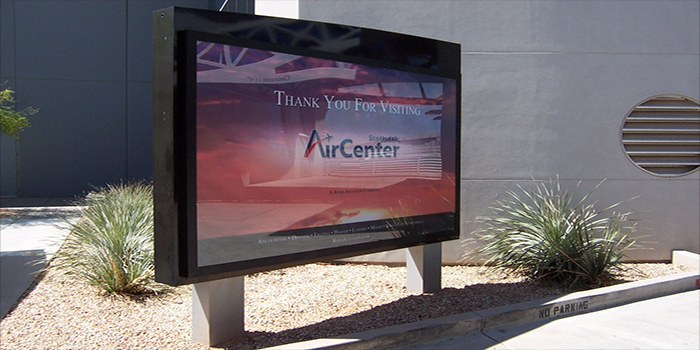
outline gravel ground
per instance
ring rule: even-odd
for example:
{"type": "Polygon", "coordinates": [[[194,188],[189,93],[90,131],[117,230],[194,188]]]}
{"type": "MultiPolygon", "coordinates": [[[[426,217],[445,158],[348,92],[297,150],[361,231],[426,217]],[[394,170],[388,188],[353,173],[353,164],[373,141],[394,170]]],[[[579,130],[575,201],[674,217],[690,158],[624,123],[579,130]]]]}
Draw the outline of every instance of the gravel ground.
{"type": "MultiPolygon", "coordinates": [[[[507,305],[566,293],[567,291],[514,277],[492,274],[479,267],[459,266],[444,266],[442,270],[443,292],[420,295],[407,292],[405,286],[406,267],[351,264],[336,265],[312,264],[247,276],[245,280],[246,336],[220,345],[227,349],[256,349],[293,342],[352,333],[431,318],[507,305]]],[[[96,289],[68,280],[64,277],[50,273],[40,278],[19,304],[0,322],[0,349],[209,349],[191,340],[191,287],[183,286],[156,297],[134,298],[106,296],[96,289]]],[[[613,283],[619,283],[668,275],[687,271],[669,264],[626,264],[628,270],[613,283]]]]}

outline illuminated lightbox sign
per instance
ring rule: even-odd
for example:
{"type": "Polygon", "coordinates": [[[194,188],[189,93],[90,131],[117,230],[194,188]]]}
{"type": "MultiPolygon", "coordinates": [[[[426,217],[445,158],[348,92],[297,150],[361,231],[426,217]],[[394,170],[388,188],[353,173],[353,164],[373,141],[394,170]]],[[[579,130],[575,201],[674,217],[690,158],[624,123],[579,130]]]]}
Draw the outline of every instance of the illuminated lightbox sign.
{"type": "MultiPolygon", "coordinates": [[[[161,230],[175,227],[178,234],[160,233],[156,219],[156,249],[157,279],[174,284],[228,277],[276,268],[443,241],[458,238],[458,156],[459,76],[381,61],[245,39],[235,36],[189,30],[178,32],[177,75],[179,84],[174,100],[174,194],[176,202],[161,206],[175,208],[177,223],[164,224],[161,230]],[[169,240],[161,239],[160,247],[178,254],[177,259],[159,263],[159,234],[169,234],[169,240]],[[168,265],[167,273],[159,273],[158,263],[168,265]]],[[[156,213],[158,217],[158,179],[156,175],[156,213]]],[[[155,111],[156,134],[159,117],[155,111]]]]}

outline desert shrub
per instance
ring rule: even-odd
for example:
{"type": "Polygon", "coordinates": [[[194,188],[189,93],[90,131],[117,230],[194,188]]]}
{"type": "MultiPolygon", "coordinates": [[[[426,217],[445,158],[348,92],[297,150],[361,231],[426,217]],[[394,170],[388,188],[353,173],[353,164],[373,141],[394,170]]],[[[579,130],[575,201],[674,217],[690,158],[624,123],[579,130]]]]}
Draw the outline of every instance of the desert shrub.
{"type": "Polygon", "coordinates": [[[153,232],[153,192],[152,185],[142,182],[111,185],[105,188],[99,188],[74,203],[80,208],[80,219],[74,223],[70,223],[70,231],[64,243],[46,268],[57,270],[61,273],[96,286],[108,292],[124,294],[135,294],[162,291],[164,286],[154,282],[153,232]]]}
{"type": "Polygon", "coordinates": [[[624,202],[617,203],[599,210],[594,207],[598,203],[585,204],[591,193],[601,186],[602,182],[578,201],[573,201],[580,182],[573,191],[562,190],[559,180],[539,183],[531,191],[518,186],[519,191],[508,191],[505,200],[495,202],[491,209],[491,216],[477,218],[484,228],[474,232],[475,239],[484,245],[468,254],[468,258],[485,260],[485,265],[510,273],[520,273],[530,278],[551,281],[569,288],[582,288],[598,285],[620,269],[621,263],[627,251],[635,245],[635,240],[629,236],[634,230],[633,222],[629,218],[630,213],[617,213],[612,210],[624,202]]]}

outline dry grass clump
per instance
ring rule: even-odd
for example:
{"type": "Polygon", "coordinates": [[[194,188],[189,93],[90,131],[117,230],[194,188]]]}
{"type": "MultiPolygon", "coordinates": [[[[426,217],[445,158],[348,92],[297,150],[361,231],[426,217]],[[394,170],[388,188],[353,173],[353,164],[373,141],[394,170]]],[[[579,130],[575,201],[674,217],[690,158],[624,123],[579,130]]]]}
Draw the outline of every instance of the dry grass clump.
{"type": "Polygon", "coordinates": [[[144,182],[110,185],[104,188],[100,188],[74,203],[79,210],[79,220],[69,223],[71,231],[47,268],[97,287],[111,293],[134,294],[160,292],[166,287],[154,281],[154,251],[153,246],[154,230],[153,185],[144,182]]]}
{"type": "Polygon", "coordinates": [[[482,258],[490,265],[507,273],[522,274],[532,279],[541,279],[570,288],[596,288],[617,273],[628,250],[637,245],[631,235],[634,231],[634,222],[628,218],[630,214],[612,211],[624,202],[619,202],[601,209],[597,202],[589,203],[590,194],[601,186],[603,181],[580,199],[575,199],[580,183],[571,191],[561,187],[559,180],[548,183],[541,182],[531,189],[526,189],[518,185],[519,191],[507,191],[505,200],[497,201],[491,208],[491,216],[476,218],[485,228],[473,232],[476,239],[484,244],[478,249],[468,251],[467,258],[476,259],[482,258]]]}

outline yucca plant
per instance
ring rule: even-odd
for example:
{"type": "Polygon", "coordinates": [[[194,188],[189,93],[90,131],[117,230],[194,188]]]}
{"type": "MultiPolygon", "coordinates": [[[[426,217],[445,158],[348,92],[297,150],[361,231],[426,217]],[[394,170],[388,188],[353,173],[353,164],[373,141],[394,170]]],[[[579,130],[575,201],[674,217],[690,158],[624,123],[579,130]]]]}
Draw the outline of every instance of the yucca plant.
{"type": "Polygon", "coordinates": [[[491,208],[492,216],[476,218],[485,228],[474,232],[475,238],[483,243],[482,247],[468,255],[472,258],[485,260],[485,264],[508,273],[521,273],[531,278],[549,280],[570,288],[578,288],[597,285],[619,269],[626,252],[635,245],[635,240],[630,237],[635,228],[629,217],[630,213],[616,213],[611,211],[625,201],[597,210],[594,204],[585,204],[591,193],[601,186],[603,181],[578,201],[573,201],[580,182],[572,192],[562,189],[557,178],[556,183],[538,183],[533,190],[526,190],[520,186],[518,192],[508,191],[506,200],[498,201],[491,208]]]}
{"type": "Polygon", "coordinates": [[[70,232],[63,244],[47,267],[101,288],[108,292],[124,294],[136,294],[162,291],[164,286],[154,282],[153,231],[153,192],[152,185],[142,182],[112,185],[105,188],[100,188],[75,203],[80,209],[80,219],[74,223],[70,223],[70,232]]]}

